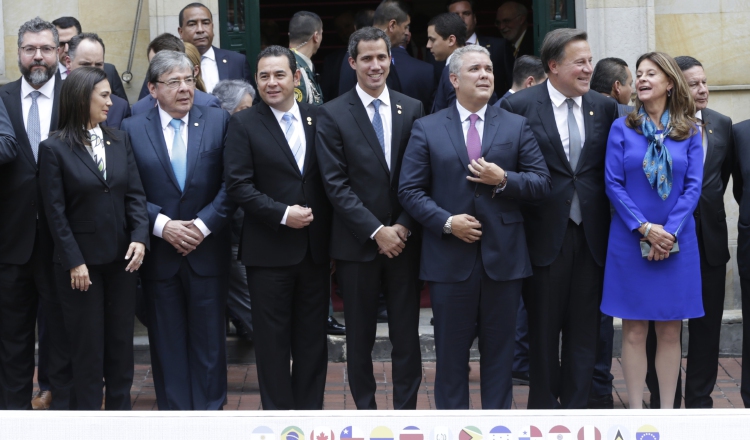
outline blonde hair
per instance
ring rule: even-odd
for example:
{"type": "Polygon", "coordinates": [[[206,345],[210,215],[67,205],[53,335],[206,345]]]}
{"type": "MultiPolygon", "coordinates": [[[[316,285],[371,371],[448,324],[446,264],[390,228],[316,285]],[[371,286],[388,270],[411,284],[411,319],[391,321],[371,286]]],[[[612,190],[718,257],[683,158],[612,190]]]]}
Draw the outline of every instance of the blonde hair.
{"type": "MultiPolygon", "coordinates": [[[[667,54],[662,52],[651,52],[640,56],[636,64],[637,70],[642,61],[647,60],[655,63],[673,84],[671,94],[667,99],[667,109],[669,110],[671,131],[669,137],[678,140],[685,140],[697,132],[697,121],[695,117],[696,109],[695,104],[686,81],[682,72],[675,60],[667,54]]],[[[635,104],[634,109],[626,118],[626,125],[640,133],[643,120],[638,112],[643,107],[643,103],[636,96],[634,100],[635,104]]]]}
{"type": "Polygon", "coordinates": [[[200,72],[195,76],[196,84],[196,89],[206,93],[206,88],[201,76],[201,72],[200,68],[201,64],[201,56],[196,46],[188,42],[184,42],[185,49],[185,53],[190,60],[194,66],[198,66],[200,72]]]}

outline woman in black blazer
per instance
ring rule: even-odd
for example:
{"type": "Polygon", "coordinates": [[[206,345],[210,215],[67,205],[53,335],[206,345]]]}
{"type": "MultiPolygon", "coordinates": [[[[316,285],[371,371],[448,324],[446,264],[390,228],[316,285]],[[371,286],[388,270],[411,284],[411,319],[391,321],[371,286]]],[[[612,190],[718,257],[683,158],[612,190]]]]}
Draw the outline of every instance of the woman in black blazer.
{"type": "Polygon", "coordinates": [[[131,410],[130,391],[133,379],[133,332],[137,271],[141,266],[149,240],[146,200],[127,134],[121,131],[99,126],[107,118],[111,91],[105,72],[99,69],[85,67],[74,70],[63,83],[60,96],[60,129],[39,145],[40,182],[42,198],[55,245],[54,256],[56,284],[63,312],[65,329],[50,329],[50,331],[68,331],[73,378],[73,389],[79,410],[100,409],[102,402],[102,377],[106,386],[106,410],[131,410]]]}

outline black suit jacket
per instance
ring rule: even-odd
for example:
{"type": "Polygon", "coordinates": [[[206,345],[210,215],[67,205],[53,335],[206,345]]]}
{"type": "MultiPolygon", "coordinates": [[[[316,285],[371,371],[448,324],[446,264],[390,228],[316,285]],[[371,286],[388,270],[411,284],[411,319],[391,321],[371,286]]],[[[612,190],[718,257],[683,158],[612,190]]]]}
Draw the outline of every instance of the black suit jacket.
{"type": "Polygon", "coordinates": [[[108,80],[110,84],[112,93],[117,96],[128,102],[128,98],[126,93],[122,82],[115,66],[109,63],[104,63],[103,69],[107,76],[108,80]]]}
{"type": "MultiPolygon", "coordinates": [[[[8,112],[18,145],[18,154],[16,159],[0,167],[0,213],[0,237],[4,237],[0,242],[0,264],[24,264],[29,261],[33,250],[37,231],[37,221],[42,241],[51,243],[42,205],[38,181],[38,167],[33,155],[24,123],[21,93],[21,78],[0,88],[0,96],[8,112]]],[[[50,132],[57,130],[59,110],[59,97],[62,81],[58,73],[55,78],[53,106],[50,124],[50,132]]]]}
{"type": "MultiPolygon", "coordinates": [[[[525,55],[534,55],[534,45],[532,28],[528,28],[520,44],[517,55],[514,55],[515,51],[515,46],[506,39],[500,39],[503,59],[503,64],[499,66],[504,69],[503,76],[508,82],[506,90],[512,87],[512,80],[515,61],[518,57],[525,55]]],[[[501,90],[498,87],[497,90],[501,90]]]]}
{"type": "Polygon", "coordinates": [[[734,125],[732,132],[734,140],[734,151],[735,157],[732,176],[733,180],[733,192],[735,199],[739,205],[737,261],[740,277],[750,277],[750,119],[734,125]]]}
{"type": "Polygon", "coordinates": [[[230,119],[224,153],[227,195],[245,211],[239,257],[244,265],[268,267],[291,266],[301,262],[309,250],[315,262],[321,264],[329,261],[328,250],[330,237],[331,207],[324,190],[315,150],[316,106],[299,103],[306,146],[304,165],[301,173],[283,132],[270,107],[262,101],[249,109],[237,113],[230,119]],[[288,206],[292,205],[309,206],[312,210],[314,219],[308,227],[296,229],[280,224],[288,206]]]}
{"type": "Polygon", "coordinates": [[[477,44],[486,48],[489,52],[493,66],[495,89],[498,95],[504,93],[512,86],[512,64],[511,67],[511,75],[507,74],[505,69],[498,66],[504,67],[506,63],[505,58],[506,54],[505,45],[505,40],[500,38],[490,37],[479,35],[477,37],[477,44]]]}
{"type": "Polygon", "coordinates": [[[519,91],[503,100],[501,107],[527,118],[546,161],[552,180],[552,190],[547,198],[541,202],[524,204],[522,208],[526,224],[526,233],[532,264],[536,266],[546,266],[552,263],[559,254],[567,226],[574,191],[578,191],[585,235],[591,252],[598,265],[603,266],[605,261],[611,216],[609,200],[604,192],[604,165],[606,146],[610,128],[618,113],[616,101],[593,91],[584,94],[582,102],[585,130],[585,140],[577,168],[573,171],[564,151],[556,123],[546,81],[539,85],[519,91]]]}
{"type": "Polygon", "coordinates": [[[418,223],[402,208],[397,196],[402,159],[414,121],[424,115],[422,104],[418,101],[398,92],[390,91],[392,118],[391,164],[390,171],[384,154],[366,110],[354,88],[345,94],[319,108],[316,141],[316,147],[325,189],[334,209],[330,254],[333,258],[361,262],[372,261],[378,253],[378,245],[369,237],[380,226],[402,225],[414,233],[418,223]]]}
{"type": "Polygon", "coordinates": [[[97,265],[123,261],[130,242],[140,242],[149,245],[149,221],[147,213],[145,195],[127,134],[118,130],[103,129],[103,137],[106,159],[106,181],[93,159],[83,145],[72,146],[55,135],[40,143],[39,152],[40,184],[45,211],[54,242],[54,261],[62,266],[63,270],[69,270],[82,264],[97,265]]]}
{"type": "Polygon", "coordinates": [[[704,246],[704,251],[707,263],[712,266],[724,265],[729,261],[728,238],[724,200],[724,195],[734,162],[734,139],[732,131],[732,122],[730,118],[710,109],[703,109],[701,113],[704,123],[704,129],[707,136],[707,151],[704,163],[703,185],[698,206],[694,214],[699,226],[696,232],[701,236],[704,246]]]}

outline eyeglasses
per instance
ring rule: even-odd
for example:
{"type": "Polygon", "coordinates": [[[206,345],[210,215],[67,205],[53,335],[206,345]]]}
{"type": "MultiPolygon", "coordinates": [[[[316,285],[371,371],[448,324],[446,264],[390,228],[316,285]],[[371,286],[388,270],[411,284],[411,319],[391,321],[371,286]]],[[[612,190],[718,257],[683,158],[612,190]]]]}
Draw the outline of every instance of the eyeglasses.
{"type": "Polygon", "coordinates": [[[40,47],[32,46],[25,46],[20,48],[24,55],[31,57],[31,56],[35,56],[37,51],[41,51],[43,56],[49,56],[56,53],[56,48],[52,46],[44,46],[40,47]]]}
{"type": "Polygon", "coordinates": [[[183,79],[173,79],[166,81],[155,81],[158,83],[164,84],[167,88],[172,89],[177,89],[183,81],[187,87],[191,87],[195,86],[196,81],[194,77],[188,77],[183,79]]]}
{"type": "Polygon", "coordinates": [[[520,14],[511,18],[500,20],[496,20],[495,23],[496,26],[507,26],[509,25],[518,18],[522,16],[524,14],[520,14]]]}

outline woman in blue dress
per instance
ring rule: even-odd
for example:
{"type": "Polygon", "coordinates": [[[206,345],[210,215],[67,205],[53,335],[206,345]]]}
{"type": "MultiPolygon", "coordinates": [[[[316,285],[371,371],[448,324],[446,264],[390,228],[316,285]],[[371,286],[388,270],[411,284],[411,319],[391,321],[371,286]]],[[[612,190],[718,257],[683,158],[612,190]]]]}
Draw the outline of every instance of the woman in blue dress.
{"type": "Polygon", "coordinates": [[[623,326],[622,358],[630,408],[641,408],[647,367],[646,354],[646,340],[649,319],[655,321],[657,341],[656,364],[662,408],[672,408],[681,358],[680,336],[681,320],[703,316],[699,254],[693,216],[701,191],[703,168],[703,152],[701,138],[694,115],[695,106],[684,78],[676,62],[668,54],[653,52],[641,56],[636,65],[636,97],[634,112],[614,122],[609,135],[605,166],[605,190],[615,210],[611,224],[601,309],[603,313],[622,318],[623,326]],[[641,242],[651,245],[647,255],[642,257],[641,242]]]}

